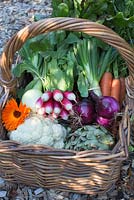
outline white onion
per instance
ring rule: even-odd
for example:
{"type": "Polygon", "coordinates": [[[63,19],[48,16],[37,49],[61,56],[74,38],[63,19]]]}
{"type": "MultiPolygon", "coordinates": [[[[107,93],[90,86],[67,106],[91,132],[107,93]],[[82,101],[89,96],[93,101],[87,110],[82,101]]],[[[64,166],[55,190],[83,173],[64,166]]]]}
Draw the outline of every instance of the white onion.
{"type": "Polygon", "coordinates": [[[22,99],[22,103],[25,104],[26,104],[26,106],[31,108],[33,110],[31,111],[36,111],[36,101],[42,96],[42,92],[40,90],[36,89],[31,89],[27,91],[23,94],[22,99]]]}

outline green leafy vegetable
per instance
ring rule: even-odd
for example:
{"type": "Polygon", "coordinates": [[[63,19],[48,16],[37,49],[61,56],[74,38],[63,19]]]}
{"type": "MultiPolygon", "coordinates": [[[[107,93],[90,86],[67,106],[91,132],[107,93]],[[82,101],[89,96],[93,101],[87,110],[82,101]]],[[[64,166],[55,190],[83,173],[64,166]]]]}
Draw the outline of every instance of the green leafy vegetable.
{"type": "MultiPolygon", "coordinates": [[[[112,1],[106,0],[101,0],[97,1],[91,0],[52,0],[52,5],[53,9],[52,16],[55,17],[60,17],[61,15],[57,10],[58,6],[63,3],[67,6],[69,11],[67,16],[70,17],[82,18],[97,22],[103,24],[108,27],[112,29],[123,38],[133,47],[134,45],[134,0],[110,0],[112,1]]],[[[127,76],[128,75],[128,71],[126,69],[126,64],[123,59],[122,59],[119,55],[117,59],[118,61],[119,75],[127,76]],[[123,69],[123,74],[122,71],[122,67],[123,69]]],[[[82,34],[79,36],[81,39],[81,35],[85,37],[87,37],[86,35],[82,34]]]]}
{"type": "Polygon", "coordinates": [[[78,85],[78,89],[82,97],[88,97],[89,90],[93,90],[99,97],[101,94],[101,92],[99,84],[101,78],[103,74],[109,66],[110,64],[113,60],[115,56],[116,52],[115,53],[111,52],[113,51],[112,47],[108,47],[110,48],[104,53],[99,53],[101,52],[98,47],[97,45],[97,41],[95,38],[89,39],[91,40],[84,39],[79,42],[74,49],[78,66],[78,72],[79,70],[77,85],[78,85]]]}
{"type": "Polygon", "coordinates": [[[79,151],[86,150],[97,149],[102,150],[106,150],[111,149],[114,144],[114,140],[110,133],[105,128],[101,126],[91,125],[87,125],[80,128],[78,128],[75,132],[71,133],[68,134],[65,141],[65,149],[69,149],[79,151]]]}
{"type": "Polygon", "coordinates": [[[51,32],[47,34],[40,35],[27,41],[20,51],[20,55],[22,59],[22,60],[18,65],[17,64],[13,70],[13,74],[18,78],[22,76],[25,72],[29,73],[32,75],[32,79],[25,87],[25,91],[21,90],[21,94],[22,96],[22,91],[25,92],[28,90],[33,88],[36,83],[37,85],[37,81],[40,80],[43,90],[50,90],[59,89],[63,91],[69,90],[73,90],[74,84],[74,71],[75,59],[73,51],[73,44],[79,41],[79,39],[76,34],[71,33],[69,32],[61,31],[57,31],[55,32],[51,32]]]}
{"type": "Polygon", "coordinates": [[[62,0],[56,1],[58,0],[52,0],[53,13],[52,14],[53,17],[57,17],[61,15],[58,13],[57,8],[60,4],[64,3],[69,8],[68,17],[75,17],[84,18],[101,23],[111,28],[130,43],[132,46],[134,43],[134,25],[133,27],[134,21],[134,1],[132,0],[121,0],[123,1],[117,0],[111,0],[113,1],[105,0],[101,0],[97,1],[91,0],[62,0]]]}

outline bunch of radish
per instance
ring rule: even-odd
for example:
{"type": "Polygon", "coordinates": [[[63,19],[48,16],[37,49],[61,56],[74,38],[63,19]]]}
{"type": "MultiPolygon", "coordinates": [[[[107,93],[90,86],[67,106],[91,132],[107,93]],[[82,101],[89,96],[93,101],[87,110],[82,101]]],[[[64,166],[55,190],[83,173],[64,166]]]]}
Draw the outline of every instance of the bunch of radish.
{"type": "Polygon", "coordinates": [[[51,115],[55,118],[61,117],[62,119],[67,120],[69,116],[69,114],[72,110],[73,106],[73,102],[76,102],[76,95],[71,91],[67,91],[63,92],[60,90],[56,89],[53,91],[45,91],[42,95],[36,102],[36,109],[37,113],[45,116],[50,115],[51,115]]]}

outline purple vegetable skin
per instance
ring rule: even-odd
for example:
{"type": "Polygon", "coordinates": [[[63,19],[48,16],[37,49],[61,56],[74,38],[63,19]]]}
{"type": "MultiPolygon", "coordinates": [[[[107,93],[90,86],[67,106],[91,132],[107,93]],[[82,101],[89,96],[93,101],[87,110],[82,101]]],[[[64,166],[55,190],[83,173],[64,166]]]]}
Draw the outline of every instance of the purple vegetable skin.
{"type": "Polygon", "coordinates": [[[103,126],[107,128],[110,127],[113,121],[113,119],[110,119],[104,118],[100,116],[99,115],[96,119],[96,121],[98,124],[103,126]]]}
{"type": "Polygon", "coordinates": [[[95,109],[93,104],[90,100],[86,99],[82,99],[82,100],[78,102],[78,103],[73,106],[73,109],[76,114],[79,114],[77,115],[81,118],[81,122],[83,125],[90,124],[94,121],[95,117],[95,109]]]}
{"type": "Polygon", "coordinates": [[[120,107],[119,104],[115,98],[108,96],[102,96],[98,97],[93,91],[91,92],[90,93],[91,98],[95,101],[97,115],[104,118],[109,119],[110,119],[114,118],[115,114],[120,111],[120,107]]]}

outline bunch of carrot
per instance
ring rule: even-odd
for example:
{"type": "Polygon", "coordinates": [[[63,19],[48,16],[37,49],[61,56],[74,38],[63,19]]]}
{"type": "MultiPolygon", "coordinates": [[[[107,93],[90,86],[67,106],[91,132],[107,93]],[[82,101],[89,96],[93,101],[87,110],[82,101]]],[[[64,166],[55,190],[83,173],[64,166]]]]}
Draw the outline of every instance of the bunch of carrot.
{"type": "Polygon", "coordinates": [[[126,91],[125,86],[125,78],[123,77],[119,77],[117,78],[113,76],[112,72],[105,72],[102,77],[100,81],[100,83],[101,91],[103,96],[110,96],[115,98],[120,104],[121,106],[123,101],[124,100],[126,91]]]}

